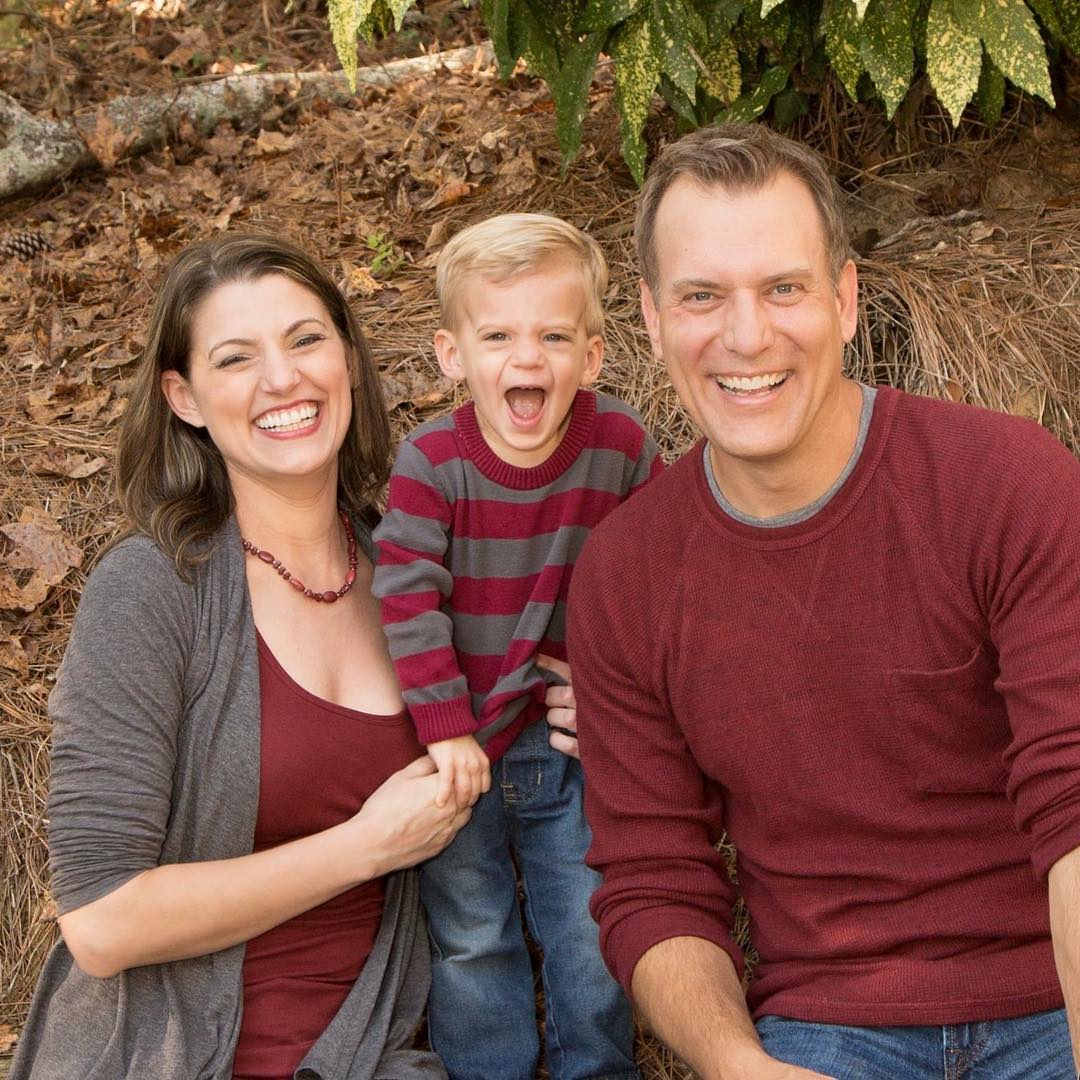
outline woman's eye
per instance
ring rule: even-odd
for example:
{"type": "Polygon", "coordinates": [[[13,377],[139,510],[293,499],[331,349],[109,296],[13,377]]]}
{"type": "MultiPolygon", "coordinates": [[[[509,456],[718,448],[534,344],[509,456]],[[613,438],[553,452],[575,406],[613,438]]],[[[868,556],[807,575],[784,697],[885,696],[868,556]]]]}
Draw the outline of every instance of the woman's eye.
{"type": "Polygon", "coordinates": [[[319,341],[323,340],[323,335],[313,333],[304,335],[297,339],[295,343],[296,347],[306,347],[319,341]]]}
{"type": "Polygon", "coordinates": [[[247,354],[230,354],[218,360],[216,365],[219,369],[235,365],[242,362],[247,359],[247,354]]]}

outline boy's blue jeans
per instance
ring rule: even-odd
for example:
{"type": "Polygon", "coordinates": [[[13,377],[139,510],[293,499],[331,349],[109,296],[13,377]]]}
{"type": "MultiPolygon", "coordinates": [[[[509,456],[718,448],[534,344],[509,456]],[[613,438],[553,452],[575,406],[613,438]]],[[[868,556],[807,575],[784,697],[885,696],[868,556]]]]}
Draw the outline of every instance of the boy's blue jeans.
{"type": "Polygon", "coordinates": [[[591,837],[582,810],[581,763],[548,746],[546,724],[541,720],[526,729],[492,770],[492,788],[475,803],[471,819],[447,849],[421,867],[421,897],[428,914],[433,964],[428,1014],[430,1043],[454,1080],[534,1080],[539,1053],[534,982],[518,906],[513,850],[521,869],[529,931],[543,949],[542,978],[546,1009],[545,1044],[551,1080],[637,1080],[630,1005],[600,959],[597,928],[588,911],[588,902],[600,879],[583,861],[591,837]]]}
{"type": "Polygon", "coordinates": [[[1075,1073],[1065,1012],[1061,1009],[1012,1019],[940,1026],[902,1027],[862,1027],[813,1023],[765,1015],[756,1024],[766,1052],[782,1061],[807,1068],[838,1080],[1074,1080],[1075,1073]]]}

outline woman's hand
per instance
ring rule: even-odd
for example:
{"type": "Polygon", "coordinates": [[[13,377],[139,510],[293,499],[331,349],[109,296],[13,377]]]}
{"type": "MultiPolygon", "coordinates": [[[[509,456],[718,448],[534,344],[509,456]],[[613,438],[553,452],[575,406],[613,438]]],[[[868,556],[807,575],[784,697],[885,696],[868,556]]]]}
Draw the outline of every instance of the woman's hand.
{"type": "Polygon", "coordinates": [[[369,797],[350,823],[362,830],[361,843],[375,858],[374,871],[364,876],[377,877],[394,870],[412,866],[436,855],[449,843],[471,815],[471,805],[459,806],[450,798],[441,806],[437,801],[441,780],[433,759],[426,754],[392,775],[369,797]]]}
{"type": "Polygon", "coordinates": [[[550,671],[565,681],[565,685],[548,685],[544,703],[548,706],[547,721],[550,729],[549,742],[551,746],[574,758],[580,758],[576,730],[576,701],[573,690],[570,667],[566,662],[541,654],[536,657],[537,666],[550,671]]]}

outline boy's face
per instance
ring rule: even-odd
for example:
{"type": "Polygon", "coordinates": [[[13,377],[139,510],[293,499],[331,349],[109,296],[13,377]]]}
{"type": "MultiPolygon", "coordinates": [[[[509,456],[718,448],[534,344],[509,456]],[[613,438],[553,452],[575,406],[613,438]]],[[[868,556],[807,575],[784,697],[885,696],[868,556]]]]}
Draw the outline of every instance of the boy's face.
{"type": "Polygon", "coordinates": [[[581,270],[570,262],[554,262],[501,282],[471,275],[460,290],[455,330],[439,329],[434,340],[441,369],[450,379],[465,379],[472,396],[480,429],[493,452],[508,464],[530,468],[545,461],[558,446],[568,422],[571,405],[579,387],[593,383],[598,376],[603,354],[602,337],[588,334],[585,325],[585,285],[581,270]]]}

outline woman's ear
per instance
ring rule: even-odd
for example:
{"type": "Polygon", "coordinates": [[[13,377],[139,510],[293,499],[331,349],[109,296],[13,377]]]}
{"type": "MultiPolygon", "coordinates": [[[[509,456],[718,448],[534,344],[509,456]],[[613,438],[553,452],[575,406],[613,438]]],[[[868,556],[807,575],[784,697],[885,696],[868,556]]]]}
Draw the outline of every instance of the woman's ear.
{"type": "Polygon", "coordinates": [[[160,379],[161,390],[174,414],[190,425],[201,428],[206,426],[187,380],[175,368],[162,372],[160,379]]]}

